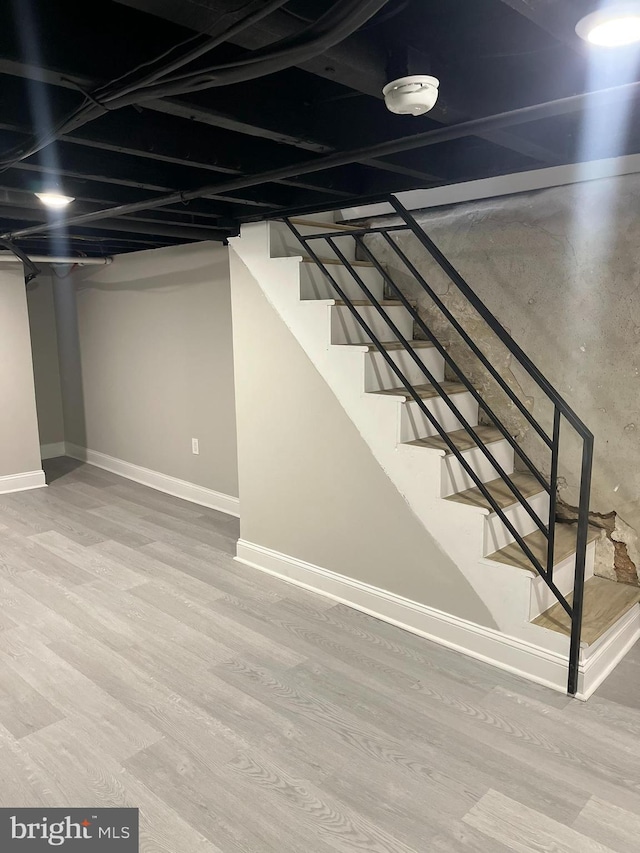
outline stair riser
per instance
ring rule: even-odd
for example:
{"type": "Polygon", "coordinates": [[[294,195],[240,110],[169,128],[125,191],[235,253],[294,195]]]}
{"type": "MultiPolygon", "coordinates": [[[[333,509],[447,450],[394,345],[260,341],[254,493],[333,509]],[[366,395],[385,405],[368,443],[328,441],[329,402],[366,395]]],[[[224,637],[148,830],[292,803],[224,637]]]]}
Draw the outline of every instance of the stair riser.
{"type": "MultiPolygon", "coordinates": [[[[377,351],[368,353],[365,357],[365,391],[375,391],[399,387],[401,383],[398,377],[381,354],[377,351]]],[[[422,384],[430,381],[420,367],[406,350],[390,350],[387,354],[412,384],[422,384]]],[[[444,360],[434,347],[429,348],[418,348],[413,351],[420,361],[437,381],[441,381],[444,377],[444,360]]]]}
{"type": "MultiPolygon", "coordinates": [[[[554,595],[540,576],[536,576],[531,583],[530,619],[533,619],[554,605],[557,600],[554,595]]],[[[575,554],[570,556],[554,567],[553,581],[563,595],[567,595],[574,589],[575,554]]],[[[591,542],[587,548],[585,566],[585,580],[589,580],[594,575],[595,542],[591,542]]]]}
{"type": "MultiPolygon", "coordinates": [[[[308,253],[291,232],[285,224],[272,222],[269,226],[270,230],[270,257],[287,257],[299,255],[309,257],[308,253]]],[[[335,237],[336,245],[343,254],[350,260],[355,260],[355,241],[350,237],[335,237]]],[[[312,250],[320,257],[335,258],[336,254],[325,240],[314,240],[310,244],[312,250]]],[[[298,231],[303,235],[323,232],[322,222],[317,227],[309,226],[296,226],[298,231]]]]}
{"type": "MultiPolygon", "coordinates": [[[[477,483],[471,478],[457,458],[452,453],[443,458],[442,465],[441,493],[444,497],[476,487],[477,483]]],[[[498,478],[500,474],[479,448],[475,447],[463,452],[462,456],[483,483],[498,478]]],[[[507,474],[512,473],[514,464],[514,452],[508,440],[504,439],[498,442],[491,442],[485,447],[507,474]]]]}
{"type": "MultiPolygon", "coordinates": [[[[488,555],[515,541],[515,538],[497,514],[493,513],[486,518],[483,554],[488,555]]],[[[538,529],[536,523],[520,504],[515,504],[503,510],[509,520],[521,536],[528,535],[538,529]]],[[[528,498],[528,503],[544,524],[548,524],[549,502],[549,496],[545,491],[528,498]]]]}
{"type": "MultiPolygon", "coordinates": [[[[370,339],[354,317],[347,306],[333,306],[331,310],[331,342],[335,344],[358,343],[369,343],[370,339]]],[[[358,306],[357,311],[380,341],[397,341],[397,337],[373,306],[358,306]]],[[[413,339],[413,321],[411,316],[403,306],[388,306],[383,309],[407,341],[413,339]]]]}
{"type": "MultiPolygon", "coordinates": [[[[428,437],[439,434],[415,401],[409,400],[402,407],[400,441],[405,442],[412,441],[419,438],[428,437]]],[[[442,398],[438,397],[422,401],[435,416],[439,424],[445,432],[451,432],[461,428],[461,424],[442,398]]],[[[478,408],[477,403],[469,392],[463,392],[451,396],[455,406],[466,419],[469,424],[473,425],[477,423],[478,408]]]]}
{"type": "MultiPolygon", "coordinates": [[[[303,262],[300,267],[300,296],[302,300],[313,299],[342,299],[341,295],[316,264],[303,262]]],[[[338,286],[352,299],[360,300],[369,299],[368,295],[350,273],[345,266],[333,264],[327,264],[326,269],[338,286]]],[[[376,269],[369,267],[353,267],[356,273],[376,299],[382,299],[384,286],[383,279],[376,269]]]]}

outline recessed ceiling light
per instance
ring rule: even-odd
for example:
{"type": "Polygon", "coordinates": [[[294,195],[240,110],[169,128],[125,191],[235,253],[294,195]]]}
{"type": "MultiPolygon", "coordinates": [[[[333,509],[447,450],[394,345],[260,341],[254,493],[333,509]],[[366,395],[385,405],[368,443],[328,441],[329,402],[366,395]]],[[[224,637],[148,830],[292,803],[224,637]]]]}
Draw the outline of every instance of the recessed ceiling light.
{"type": "Polygon", "coordinates": [[[576,31],[579,36],[591,44],[606,47],[619,47],[640,42],[640,2],[625,2],[612,4],[581,19],[576,26],[576,31]]]}
{"type": "Polygon", "coordinates": [[[65,207],[69,204],[74,201],[74,198],[55,192],[43,192],[41,193],[35,193],[36,197],[46,206],[55,209],[60,209],[65,207]]]}

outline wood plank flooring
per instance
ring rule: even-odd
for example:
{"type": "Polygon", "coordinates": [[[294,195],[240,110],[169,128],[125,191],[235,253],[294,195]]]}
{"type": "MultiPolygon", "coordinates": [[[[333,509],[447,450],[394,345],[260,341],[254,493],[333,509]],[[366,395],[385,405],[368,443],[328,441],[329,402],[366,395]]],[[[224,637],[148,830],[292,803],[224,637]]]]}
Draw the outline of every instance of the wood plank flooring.
{"type": "Polygon", "coordinates": [[[430,643],[394,627],[234,562],[238,520],[179,500],[66,458],[47,462],[50,488],[0,497],[0,806],[139,806],[143,853],[488,853],[611,853],[636,852],[640,830],[640,650],[636,647],[587,704],[577,702],[430,643]]]}

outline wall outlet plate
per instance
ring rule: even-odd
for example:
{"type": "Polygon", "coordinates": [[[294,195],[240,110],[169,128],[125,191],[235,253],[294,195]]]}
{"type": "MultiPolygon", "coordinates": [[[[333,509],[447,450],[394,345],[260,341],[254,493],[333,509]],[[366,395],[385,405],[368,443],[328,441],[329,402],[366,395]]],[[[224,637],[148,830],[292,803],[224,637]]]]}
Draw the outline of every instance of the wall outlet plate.
{"type": "Polygon", "coordinates": [[[192,438],[192,453],[195,455],[199,455],[199,440],[196,438],[192,438]]]}

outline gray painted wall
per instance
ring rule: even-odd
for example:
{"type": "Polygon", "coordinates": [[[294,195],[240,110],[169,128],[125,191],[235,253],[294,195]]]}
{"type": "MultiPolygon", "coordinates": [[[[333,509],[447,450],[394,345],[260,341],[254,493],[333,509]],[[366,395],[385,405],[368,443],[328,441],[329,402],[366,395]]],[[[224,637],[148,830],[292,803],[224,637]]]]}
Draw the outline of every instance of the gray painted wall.
{"type": "Polygon", "coordinates": [[[66,441],[233,496],[238,496],[230,291],[227,249],[212,242],[119,255],[110,266],[84,267],[56,286],[56,301],[66,441]],[[200,439],[200,456],[191,454],[191,437],[200,439]]]}
{"type": "Polygon", "coordinates": [[[237,256],[231,250],[231,264],[240,494],[242,504],[241,538],[484,625],[494,626],[489,612],[450,559],[439,548],[389,480],[340,404],[237,256]]]}
{"type": "Polygon", "coordinates": [[[41,470],[40,445],[38,431],[29,323],[24,275],[21,264],[0,265],[0,476],[37,471],[41,470]]]}
{"type": "MultiPolygon", "coordinates": [[[[604,513],[615,509],[626,522],[640,530],[640,304],[640,175],[634,174],[417,213],[420,223],[595,435],[592,509],[604,513]]],[[[502,374],[550,429],[551,413],[528,376],[509,360],[508,354],[463,301],[441,273],[411,238],[403,238],[402,244],[450,308],[476,336],[502,374]]],[[[521,433],[525,449],[543,469],[549,459],[531,430],[526,430],[522,416],[507,407],[493,385],[461,353],[456,335],[450,334],[428,297],[419,297],[422,314],[443,339],[451,341],[454,355],[468,368],[513,430],[521,433]]],[[[578,445],[565,428],[560,473],[560,494],[568,503],[576,504],[579,469],[578,445]]],[[[393,267],[397,266],[388,253],[381,253],[393,267]]]]}
{"type": "Polygon", "coordinates": [[[27,301],[30,323],[37,410],[40,441],[43,445],[62,442],[64,438],[64,430],[61,387],[58,354],[58,346],[54,307],[53,289],[57,280],[51,274],[43,272],[27,286],[27,301]]]}

